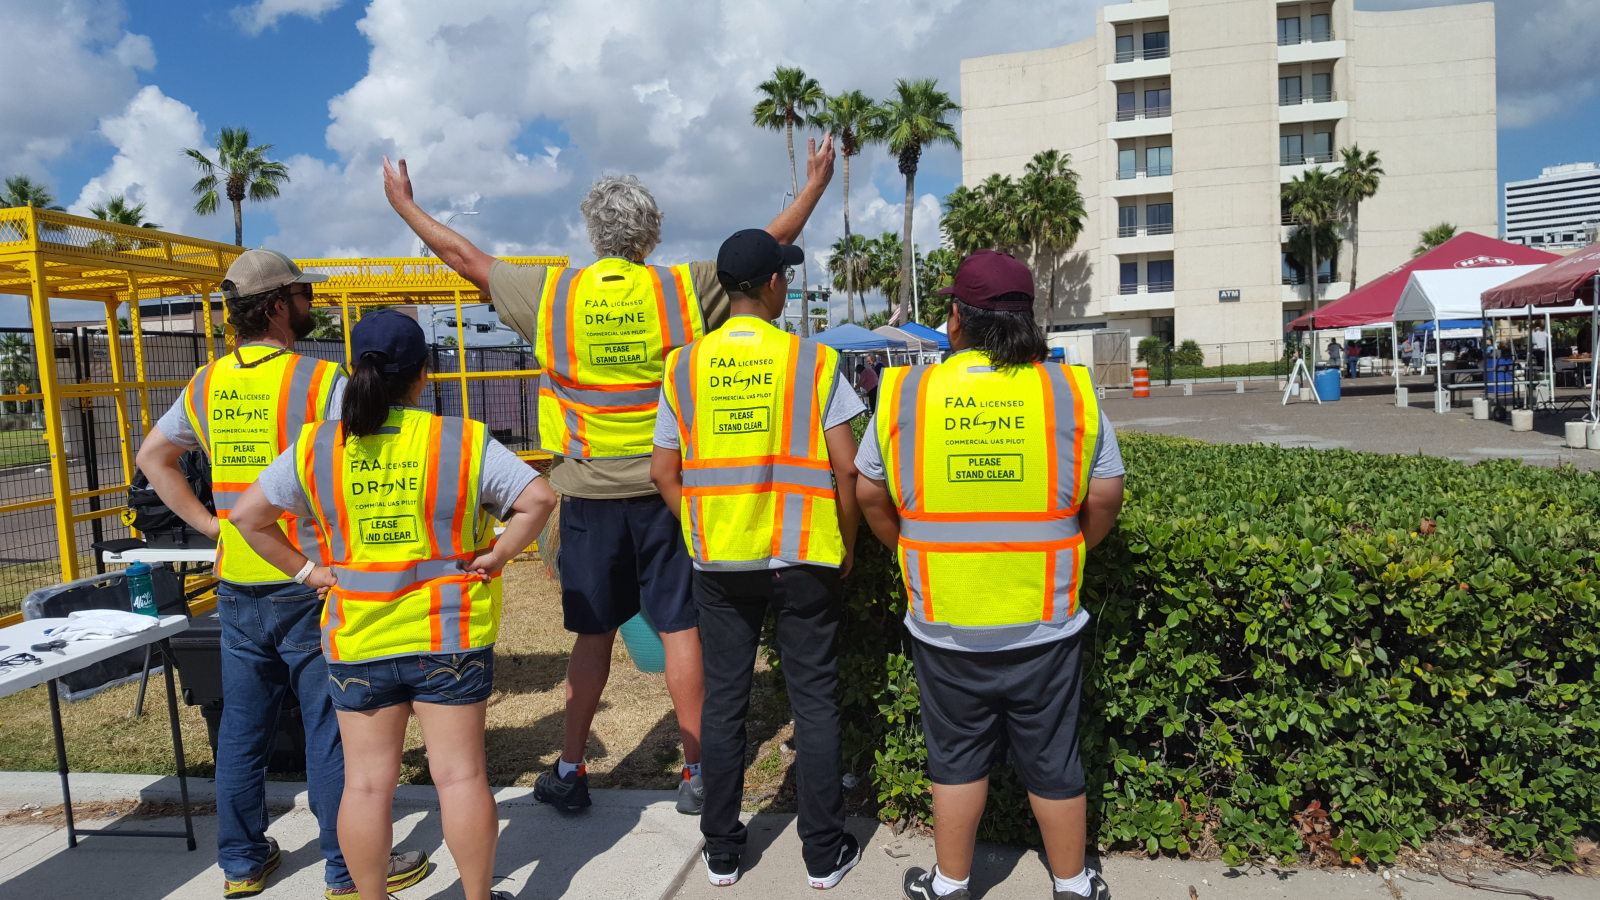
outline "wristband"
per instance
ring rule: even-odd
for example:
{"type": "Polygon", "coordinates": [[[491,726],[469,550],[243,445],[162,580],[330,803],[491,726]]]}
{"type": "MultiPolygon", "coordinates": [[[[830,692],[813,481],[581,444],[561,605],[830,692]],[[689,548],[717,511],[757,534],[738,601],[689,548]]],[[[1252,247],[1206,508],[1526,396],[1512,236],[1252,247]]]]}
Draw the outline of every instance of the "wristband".
{"type": "Polygon", "coordinates": [[[292,578],[295,583],[303,584],[315,567],[315,563],[308,558],[301,570],[292,578]]]}

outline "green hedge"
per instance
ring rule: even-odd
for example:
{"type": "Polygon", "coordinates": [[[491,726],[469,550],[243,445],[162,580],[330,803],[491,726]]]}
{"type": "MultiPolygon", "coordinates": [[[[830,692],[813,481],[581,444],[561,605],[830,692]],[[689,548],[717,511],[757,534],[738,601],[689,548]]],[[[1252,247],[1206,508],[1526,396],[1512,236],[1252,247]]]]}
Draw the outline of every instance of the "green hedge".
{"type": "MultiPolygon", "coordinates": [[[[1600,824],[1600,608],[1595,587],[1600,481],[1593,475],[1496,460],[1468,466],[1444,459],[1205,444],[1175,437],[1122,435],[1128,497],[1118,528],[1090,557],[1082,601],[1091,613],[1081,727],[1090,788],[1091,831],[1105,845],[1181,853],[1212,844],[1232,863],[1248,857],[1290,859],[1314,851],[1390,861],[1398,848],[1453,829],[1483,836],[1511,853],[1571,860],[1573,837],[1600,824]],[[1294,818],[1315,802],[1332,814],[1331,846],[1307,847],[1294,818]]],[[[930,815],[915,679],[902,641],[903,592],[890,554],[864,532],[849,593],[841,657],[848,759],[856,772],[870,770],[886,819],[930,815]]],[[[982,832],[987,839],[1036,841],[1037,833],[1020,786],[1003,766],[995,781],[982,832]]]]}

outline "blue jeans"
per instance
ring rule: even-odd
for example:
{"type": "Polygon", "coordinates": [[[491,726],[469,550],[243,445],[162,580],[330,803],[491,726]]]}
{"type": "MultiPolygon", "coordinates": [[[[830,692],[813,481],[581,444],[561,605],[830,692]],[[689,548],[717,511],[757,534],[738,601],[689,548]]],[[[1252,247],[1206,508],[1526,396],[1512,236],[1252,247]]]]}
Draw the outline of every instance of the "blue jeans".
{"type": "Polygon", "coordinates": [[[299,584],[251,586],[221,582],[218,589],[222,642],[223,711],[217,735],[216,778],[219,838],[218,861],[227,879],[239,880],[257,873],[270,853],[265,834],[268,821],[265,792],[269,745],[278,725],[281,703],[289,690],[298,698],[306,739],[307,776],[310,807],[320,826],[319,846],[326,861],[325,879],[329,887],[341,888],[353,885],[337,840],[337,817],[344,784],[344,760],[337,721],[328,690],[328,670],[320,645],[319,622],[322,604],[313,589],[299,584]]]}

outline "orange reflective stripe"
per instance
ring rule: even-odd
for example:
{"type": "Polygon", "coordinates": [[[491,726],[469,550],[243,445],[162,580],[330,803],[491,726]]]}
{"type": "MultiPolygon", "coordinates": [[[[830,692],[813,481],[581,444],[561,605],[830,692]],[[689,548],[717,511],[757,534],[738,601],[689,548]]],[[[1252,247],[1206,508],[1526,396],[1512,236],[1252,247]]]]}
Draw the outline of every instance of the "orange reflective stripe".
{"type": "Polygon", "coordinates": [[[1054,541],[1040,542],[949,543],[916,541],[901,537],[900,541],[901,547],[919,551],[919,556],[925,552],[958,553],[998,553],[1013,552],[1030,553],[1047,552],[1051,553],[1080,546],[1083,541],[1082,534],[1054,541]]]}
{"type": "MultiPolygon", "coordinates": [[[[297,366],[292,362],[283,367],[280,387],[277,395],[283,402],[293,402],[291,387],[297,366]]],[[[278,447],[285,447],[290,443],[287,431],[289,418],[287,408],[276,420],[278,447]]],[[[306,421],[315,421],[307,417],[306,421]]]]}
{"type": "MultiPolygon", "coordinates": [[[[925,621],[932,622],[936,621],[931,594],[931,583],[929,575],[927,553],[920,551],[917,555],[918,560],[919,576],[922,588],[921,593],[925,621]]],[[[902,538],[902,545],[907,544],[902,538]]]]}
{"type": "Polygon", "coordinates": [[[1041,621],[1049,621],[1053,618],[1054,608],[1054,596],[1056,588],[1056,564],[1057,556],[1055,552],[1045,554],[1045,570],[1043,604],[1041,621]]]}
{"type": "Polygon", "coordinates": [[[1045,487],[1047,494],[1046,508],[1053,509],[1059,506],[1059,464],[1056,440],[1056,416],[1052,383],[1041,363],[1035,363],[1034,367],[1041,383],[1045,423],[1047,471],[1045,487]]]}
{"type": "Polygon", "coordinates": [[[1074,437],[1073,458],[1075,462],[1075,477],[1076,483],[1074,510],[1079,506],[1086,495],[1092,464],[1086,464],[1083,447],[1086,422],[1085,416],[1086,406],[1084,395],[1077,380],[1068,369],[1067,378],[1073,397],[1075,428],[1074,437]]]}
{"type": "Polygon", "coordinates": [[[569,281],[567,304],[564,326],[566,334],[566,345],[568,361],[568,372],[574,372],[579,371],[576,337],[576,298],[580,284],[585,276],[586,270],[579,269],[569,281]]]}
{"type": "Polygon", "coordinates": [[[690,501],[694,508],[695,520],[698,524],[698,534],[700,547],[704,548],[709,546],[705,529],[705,520],[703,504],[698,497],[691,497],[690,501]]]}
{"type": "MultiPolygon", "coordinates": [[[[780,493],[775,496],[776,502],[773,509],[773,523],[771,545],[771,556],[777,559],[781,554],[783,530],[784,507],[787,499],[785,495],[780,493]]],[[[742,487],[734,488],[729,493],[767,493],[767,486],[740,486],[742,487]],[[757,489],[751,491],[752,487],[757,489]]]]}
{"type": "MultiPolygon", "coordinates": [[[[657,268],[653,266],[645,266],[653,289],[657,312],[657,321],[659,325],[664,347],[670,347],[672,337],[663,285],[657,268]]],[[[687,328],[687,320],[684,324],[687,328]]]]}
{"type": "MultiPolygon", "coordinates": [[[[799,336],[790,336],[789,360],[789,370],[786,374],[786,380],[782,408],[781,424],[778,433],[777,447],[789,447],[791,442],[793,410],[795,401],[794,386],[798,379],[799,363],[799,336]]],[[[812,398],[807,398],[809,403],[812,398]]]]}
{"type": "MultiPolygon", "coordinates": [[[[336,526],[342,538],[342,543],[346,549],[354,545],[349,527],[349,517],[345,502],[345,467],[346,438],[340,424],[334,443],[334,456],[332,469],[333,483],[332,487],[338,519],[336,526]]],[[[341,615],[341,622],[347,621],[341,615]]]]}
{"type": "Polygon", "coordinates": [[[1055,521],[1071,518],[1077,513],[1075,509],[1022,512],[930,512],[911,510],[899,510],[900,518],[922,521],[939,522],[1035,522],[1055,521]]]}
{"type": "Polygon", "coordinates": [[[826,489],[803,485],[775,482],[757,484],[692,487],[682,487],[682,494],[687,497],[724,496],[767,493],[774,492],[781,494],[802,494],[825,499],[836,499],[835,489],[826,489]]]}
{"type": "MultiPolygon", "coordinates": [[[[436,530],[436,520],[435,516],[437,492],[437,481],[439,474],[436,466],[428,466],[425,480],[423,505],[429,543],[429,551],[432,556],[438,557],[440,553],[440,544],[436,530]]],[[[429,429],[427,444],[431,458],[435,460],[440,459],[442,442],[442,419],[435,417],[428,423],[429,429]]]]}
{"type": "MultiPolygon", "coordinates": [[[[458,535],[463,534],[464,520],[469,503],[467,498],[471,497],[469,479],[472,469],[471,450],[473,443],[474,424],[469,420],[461,430],[461,449],[459,453],[460,463],[457,481],[457,498],[452,519],[452,533],[458,535]]],[[[459,545],[465,548],[473,541],[463,540],[459,545]]],[[[467,603],[466,592],[463,592],[463,603],[467,603]]],[[[467,641],[460,646],[470,646],[467,641]]],[[[461,621],[467,621],[464,613],[461,621]]],[[[465,627],[463,623],[463,635],[465,627]]]]}
{"type": "Polygon", "coordinates": [[[710,460],[698,459],[686,459],[683,463],[683,469],[718,468],[778,464],[822,470],[831,470],[830,462],[784,455],[768,455],[764,456],[719,458],[710,460]]]}
{"type": "Polygon", "coordinates": [[[804,495],[802,506],[802,530],[800,538],[799,553],[802,558],[807,558],[811,534],[811,520],[815,496],[809,493],[804,495]]]}
{"type": "Polygon", "coordinates": [[[913,482],[910,488],[911,500],[904,505],[911,509],[922,509],[926,506],[923,488],[925,478],[924,437],[927,433],[926,423],[927,394],[932,378],[924,376],[918,379],[915,415],[915,433],[913,437],[913,482]]]}
{"type": "Polygon", "coordinates": [[[695,328],[688,296],[689,292],[684,283],[684,272],[682,266],[674,266],[669,269],[675,281],[676,295],[680,308],[680,313],[684,324],[686,340],[691,341],[696,339],[695,328]]]}

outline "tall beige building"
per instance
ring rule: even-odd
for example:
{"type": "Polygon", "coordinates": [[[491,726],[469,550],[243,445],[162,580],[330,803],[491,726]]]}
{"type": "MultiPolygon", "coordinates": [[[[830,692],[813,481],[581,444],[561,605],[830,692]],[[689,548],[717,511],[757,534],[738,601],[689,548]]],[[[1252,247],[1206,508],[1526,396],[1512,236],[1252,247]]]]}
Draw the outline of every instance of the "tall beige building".
{"type": "MultiPolygon", "coordinates": [[[[1494,5],[1490,2],[1392,12],[1355,11],[1350,0],[1140,0],[1102,6],[1095,37],[1064,47],[963,60],[963,182],[974,187],[991,173],[1020,175],[1032,154],[1051,147],[1071,153],[1088,214],[1083,234],[1058,273],[1055,328],[1111,327],[1205,343],[1277,340],[1285,322],[1310,307],[1309,275],[1284,261],[1288,227],[1280,204],[1282,185],[1316,165],[1334,170],[1339,149],[1353,145],[1378,152],[1387,175],[1377,196],[1360,206],[1359,285],[1409,260],[1419,232],[1442,221],[1491,236],[1498,234],[1494,5]]],[[[1337,272],[1324,272],[1323,301],[1348,293],[1351,247],[1342,245],[1337,272]]]]}

